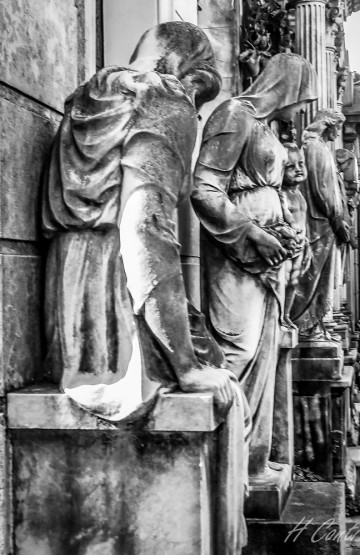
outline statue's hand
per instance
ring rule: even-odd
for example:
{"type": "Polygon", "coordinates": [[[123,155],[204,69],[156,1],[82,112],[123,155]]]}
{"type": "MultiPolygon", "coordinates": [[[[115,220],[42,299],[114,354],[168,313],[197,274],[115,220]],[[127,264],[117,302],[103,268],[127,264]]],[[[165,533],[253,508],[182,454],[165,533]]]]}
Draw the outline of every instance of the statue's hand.
{"type": "Polygon", "coordinates": [[[281,244],[275,237],[255,226],[254,226],[251,233],[248,238],[254,243],[255,247],[259,253],[265,260],[270,266],[277,265],[284,261],[287,256],[287,251],[283,248],[281,244]]]}
{"type": "Polygon", "coordinates": [[[221,409],[225,409],[229,408],[233,401],[234,397],[234,393],[230,378],[233,374],[229,370],[210,367],[206,367],[202,368],[192,368],[183,374],[178,378],[180,387],[184,392],[212,392],[214,396],[214,400],[217,406],[221,409]]]}
{"type": "Polygon", "coordinates": [[[341,241],[345,243],[349,242],[350,238],[350,230],[349,226],[345,221],[341,220],[338,225],[336,231],[337,236],[340,240],[341,241]]]}

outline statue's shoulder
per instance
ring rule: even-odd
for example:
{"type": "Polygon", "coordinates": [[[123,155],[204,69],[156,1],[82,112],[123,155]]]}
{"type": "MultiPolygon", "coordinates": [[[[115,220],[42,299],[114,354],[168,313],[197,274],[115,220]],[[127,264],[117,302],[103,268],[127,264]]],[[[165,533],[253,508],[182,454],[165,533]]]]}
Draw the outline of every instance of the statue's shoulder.
{"type": "Polygon", "coordinates": [[[206,139],[222,133],[244,133],[244,129],[253,125],[255,111],[251,104],[246,102],[242,101],[240,97],[235,97],[224,102],[217,107],[208,119],[204,132],[204,138],[206,139]]]}
{"type": "Polygon", "coordinates": [[[152,105],[157,102],[164,106],[176,103],[180,103],[184,106],[184,110],[190,113],[195,111],[180,81],[171,75],[162,75],[155,71],[141,72],[126,67],[114,66],[102,68],[87,81],[81,84],[66,101],[66,104],[88,106],[91,111],[93,102],[110,103],[119,106],[123,101],[134,105],[138,112],[146,112],[146,107],[152,105]]]}

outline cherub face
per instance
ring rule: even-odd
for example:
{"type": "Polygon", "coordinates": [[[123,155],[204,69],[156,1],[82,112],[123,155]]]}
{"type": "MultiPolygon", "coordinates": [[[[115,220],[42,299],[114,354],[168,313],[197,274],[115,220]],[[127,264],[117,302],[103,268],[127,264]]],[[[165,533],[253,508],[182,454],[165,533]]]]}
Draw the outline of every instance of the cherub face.
{"type": "Polygon", "coordinates": [[[296,152],[292,152],[290,151],[288,155],[288,160],[285,167],[284,180],[284,186],[298,185],[302,183],[307,177],[307,171],[304,158],[304,155],[302,151],[296,152]]]}

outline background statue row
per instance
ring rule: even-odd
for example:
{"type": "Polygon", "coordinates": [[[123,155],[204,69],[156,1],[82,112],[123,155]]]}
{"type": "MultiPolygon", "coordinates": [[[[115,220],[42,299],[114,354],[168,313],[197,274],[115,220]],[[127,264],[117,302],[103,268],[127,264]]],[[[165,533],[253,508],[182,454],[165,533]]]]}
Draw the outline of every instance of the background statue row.
{"type": "MultiPolygon", "coordinates": [[[[287,322],[294,321],[299,328],[302,340],[332,340],[322,321],[325,315],[332,309],[333,293],[334,287],[342,284],[343,277],[344,245],[351,242],[351,217],[348,210],[348,202],[334,158],[328,143],[334,141],[339,133],[345,118],[341,113],[334,110],[320,110],[314,120],[303,133],[303,144],[304,156],[289,145],[289,164],[284,183],[284,188],[289,205],[296,221],[308,238],[312,257],[305,257],[303,267],[293,273],[288,286],[287,301],[285,310],[287,322]],[[304,180],[302,188],[303,198],[295,185],[304,180]]],[[[343,151],[343,164],[353,156],[349,151],[343,151]]],[[[293,266],[299,267],[294,259],[293,266]]]]}

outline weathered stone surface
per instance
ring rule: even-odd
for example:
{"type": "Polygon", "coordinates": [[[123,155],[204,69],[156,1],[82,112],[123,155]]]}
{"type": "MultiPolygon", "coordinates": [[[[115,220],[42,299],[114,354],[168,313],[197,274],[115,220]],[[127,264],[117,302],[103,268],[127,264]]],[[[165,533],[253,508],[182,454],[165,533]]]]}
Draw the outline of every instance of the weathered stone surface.
{"type": "MultiPolygon", "coordinates": [[[[213,28],[204,28],[204,31],[208,37],[214,50],[217,67],[222,77],[234,77],[233,73],[234,59],[234,31],[232,28],[224,27],[215,27],[213,28]]],[[[234,88],[232,88],[233,95],[235,92],[234,88]]],[[[235,86],[233,80],[232,87],[235,86]]]]}
{"type": "Polygon", "coordinates": [[[38,377],[41,370],[41,286],[41,262],[40,257],[13,255],[0,255],[0,275],[2,291],[2,304],[1,308],[2,328],[2,343],[3,349],[1,359],[1,369],[0,374],[3,378],[7,390],[20,387],[32,381],[38,377]]]}
{"type": "Polygon", "coordinates": [[[42,430],[13,433],[15,521],[15,548],[17,555],[61,555],[68,554],[145,555],[204,555],[210,553],[209,504],[208,457],[205,453],[211,446],[208,439],[201,434],[148,434],[140,432],[121,433],[93,432],[60,432],[42,430]]]}
{"type": "Polygon", "coordinates": [[[331,484],[325,483],[295,483],[280,520],[274,521],[247,520],[249,540],[247,546],[243,550],[243,555],[303,555],[344,555],[346,531],[345,522],[345,505],[344,484],[336,483],[331,484]]]}
{"type": "Polygon", "coordinates": [[[0,45],[1,80],[57,109],[62,110],[65,97],[72,92],[77,84],[78,76],[77,44],[78,40],[77,21],[77,11],[72,0],[63,1],[53,0],[2,0],[0,8],[0,35],[2,39],[0,45]]]}
{"type": "Polygon", "coordinates": [[[0,99],[0,131],[2,138],[0,145],[0,179],[1,193],[0,236],[4,238],[23,240],[35,240],[38,236],[39,220],[38,216],[40,179],[45,159],[55,132],[57,124],[55,120],[44,117],[4,99],[0,99]],[[19,129],[21,129],[21,134],[19,137],[19,129]]]}
{"type": "MultiPolygon", "coordinates": [[[[8,423],[10,429],[57,429],[66,430],[70,429],[77,430],[117,430],[118,426],[108,421],[98,418],[80,407],[66,395],[59,392],[55,385],[44,385],[42,386],[33,386],[14,393],[9,393],[7,397],[8,423]]],[[[153,431],[206,432],[215,430],[218,425],[215,414],[212,394],[202,393],[193,394],[180,392],[161,395],[148,423],[147,427],[153,431]]]]}
{"type": "Polygon", "coordinates": [[[236,25],[236,9],[233,0],[207,0],[202,7],[202,11],[198,13],[198,17],[199,23],[203,29],[214,27],[224,27],[226,26],[231,27],[236,25]]]}

